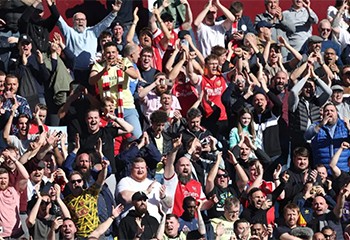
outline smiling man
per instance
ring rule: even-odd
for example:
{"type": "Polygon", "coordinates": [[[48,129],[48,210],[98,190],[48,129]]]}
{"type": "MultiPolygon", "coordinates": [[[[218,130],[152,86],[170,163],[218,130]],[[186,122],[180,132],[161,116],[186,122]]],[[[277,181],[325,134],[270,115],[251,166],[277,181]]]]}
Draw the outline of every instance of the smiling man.
{"type": "Polygon", "coordinates": [[[19,106],[18,102],[15,99],[15,103],[12,107],[10,116],[5,126],[3,133],[3,138],[7,145],[15,147],[18,149],[20,154],[22,155],[26,152],[29,147],[30,142],[36,138],[36,135],[32,135],[28,134],[29,130],[29,116],[22,114],[18,116],[18,119],[16,125],[18,132],[17,134],[12,135],[10,131],[11,131],[11,127],[13,123],[14,117],[16,113],[19,106]]]}
{"type": "Polygon", "coordinates": [[[158,212],[158,206],[160,202],[164,207],[170,207],[171,199],[170,195],[167,196],[165,193],[165,188],[160,183],[153,180],[147,178],[147,167],[146,162],[142,157],[137,157],[132,164],[131,172],[130,176],[125,177],[121,179],[117,186],[115,195],[118,199],[122,201],[124,206],[124,211],[122,217],[126,216],[129,212],[132,206],[132,197],[135,192],[139,191],[143,191],[148,199],[148,208],[150,215],[154,217],[159,221],[161,220],[161,216],[158,212]],[[132,186],[132,191],[130,187],[130,186],[132,186]]]}
{"type": "Polygon", "coordinates": [[[130,78],[137,79],[139,74],[137,70],[133,66],[132,62],[127,58],[120,58],[117,46],[114,42],[108,42],[103,45],[103,62],[94,64],[90,73],[89,84],[92,86],[97,86],[100,98],[105,97],[112,97],[117,100],[118,114],[124,114],[124,117],[127,122],[134,126],[133,130],[133,136],[140,137],[142,133],[139,118],[139,116],[134,104],[134,98],[130,90],[130,78]]]}
{"type": "MultiPolygon", "coordinates": [[[[332,157],[341,146],[341,142],[347,141],[349,135],[349,131],[345,122],[338,117],[337,108],[333,103],[327,103],[323,108],[323,114],[322,121],[318,121],[310,125],[310,126],[305,133],[304,136],[306,140],[311,140],[311,144],[313,153],[313,160],[314,164],[323,163],[329,170],[329,162],[332,157]]],[[[340,169],[344,171],[348,171],[348,162],[349,150],[345,149],[341,154],[337,165],[340,169]]]]}
{"type": "Polygon", "coordinates": [[[112,172],[115,172],[116,168],[115,169],[114,152],[114,138],[120,135],[131,132],[133,130],[133,126],[128,123],[122,118],[116,118],[116,122],[118,127],[109,126],[102,128],[100,126],[100,117],[99,110],[95,109],[91,109],[87,111],[86,117],[87,131],[81,136],[80,141],[80,149],[78,154],[85,152],[86,153],[95,152],[95,147],[97,142],[100,137],[102,141],[102,151],[104,155],[107,159],[111,159],[112,172]]]}
{"type": "Polygon", "coordinates": [[[84,184],[83,177],[80,173],[75,171],[70,175],[69,180],[68,186],[71,192],[64,200],[69,210],[73,220],[77,227],[77,237],[87,237],[92,231],[96,229],[99,224],[98,211],[97,205],[98,203],[98,195],[101,190],[103,184],[107,175],[107,170],[109,162],[105,160],[101,161],[102,168],[95,183],[87,189],[82,188],[84,184]]]}

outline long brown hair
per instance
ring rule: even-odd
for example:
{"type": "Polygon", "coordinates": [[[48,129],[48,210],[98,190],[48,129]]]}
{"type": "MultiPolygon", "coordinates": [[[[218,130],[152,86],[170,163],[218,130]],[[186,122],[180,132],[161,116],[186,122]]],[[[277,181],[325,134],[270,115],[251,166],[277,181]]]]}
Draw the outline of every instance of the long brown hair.
{"type": "Polygon", "coordinates": [[[237,127],[238,131],[238,134],[241,134],[243,131],[243,126],[242,126],[240,118],[245,114],[248,113],[251,117],[251,121],[248,126],[248,130],[251,135],[252,135],[252,139],[253,143],[255,142],[256,134],[254,126],[253,114],[252,113],[248,108],[244,108],[239,112],[238,119],[237,127]]]}

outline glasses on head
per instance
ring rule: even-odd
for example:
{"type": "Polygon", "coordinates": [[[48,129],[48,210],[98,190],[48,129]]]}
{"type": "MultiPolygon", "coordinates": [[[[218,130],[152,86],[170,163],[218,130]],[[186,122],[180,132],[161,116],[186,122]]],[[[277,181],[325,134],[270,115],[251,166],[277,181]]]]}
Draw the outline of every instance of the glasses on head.
{"type": "Polygon", "coordinates": [[[227,178],[228,176],[228,174],[217,174],[217,178],[221,178],[222,177],[227,178]]]}
{"type": "Polygon", "coordinates": [[[80,179],[76,179],[78,180],[71,180],[72,185],[73,184],[78,183],[80,183],[84,180],[80,179]]]}

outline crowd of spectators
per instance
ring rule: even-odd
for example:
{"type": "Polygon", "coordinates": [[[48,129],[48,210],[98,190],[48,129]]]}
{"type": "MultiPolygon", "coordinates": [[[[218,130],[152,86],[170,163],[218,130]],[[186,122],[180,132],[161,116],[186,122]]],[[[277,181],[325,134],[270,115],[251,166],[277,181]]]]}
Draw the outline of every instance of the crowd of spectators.
{"type": "Polygon", "coordinates": [[[267,240],[271,239],[294,240],[350,240],[350,35],[350,0],[337,0],[327,11],[327,18],[320,20],[315,12],[317,1],[292,0],[290,9],[280,9],[279,0],[264,0],[265,11],[255,17],[254,22],[244,14],[244,8],[250,8],[253,1],[234,1],[227,7],[218,0],[203,1],[203,10],[194,17],[189,0],[158,0],[146,18],[132,0],[106,0],[110,13],[94,26],[87,26],[88,19],[83,12],[75,12],[72,24],[68,23],[58,10],[59,0],[11,0],[0,3],[0,239],[65,239],[165,239],[267,240]]]}

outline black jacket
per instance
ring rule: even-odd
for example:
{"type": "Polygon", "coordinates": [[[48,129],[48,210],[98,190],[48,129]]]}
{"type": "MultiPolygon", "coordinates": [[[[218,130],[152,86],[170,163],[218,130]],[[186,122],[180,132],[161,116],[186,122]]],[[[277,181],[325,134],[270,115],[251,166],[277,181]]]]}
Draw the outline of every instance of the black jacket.
{"type": "MultiPolygon", "coordinates": [[[[128,214],[122,219],[119,225],[118,234],[118,239],[122,240],[129,239],[134,239],[135,236],[137,232],[137,225],[135,219],[136,217],[140,217],[138,216],[135,210],[130,210],[128,214]]],[[[158,221],[147,212],[142,218],[141,225],[145,226],[144,227],[144,231],[140,239],[150,239],[154,238],[157,232],[159,225],[158,221]]]]}

